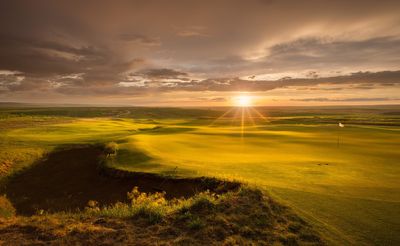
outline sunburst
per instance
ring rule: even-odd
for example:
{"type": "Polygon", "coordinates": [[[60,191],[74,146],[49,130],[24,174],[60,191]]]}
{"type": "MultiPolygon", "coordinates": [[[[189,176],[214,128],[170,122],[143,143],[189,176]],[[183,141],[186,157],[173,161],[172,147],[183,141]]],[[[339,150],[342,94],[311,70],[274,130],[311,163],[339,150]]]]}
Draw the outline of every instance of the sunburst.
{"type": "Polygon", "coordinates": [[[235,106],[240,107],[248,107],[252,106],[252,101],[253,101],[251,96],[245,95],[240,95],[233,98],[233,99],[235,106]]]}
{"type": "Polygon", "coordinates": [[[240,125],[240,135],[243,140],[246,130],[250,127],[255,127],[260,120],[264,122],[269,122],[268,118],[258,111],[253,105],[254,98],[251,95],[242,94],[232,98],[232,107],[227,110],[219,117],[214,120],[209,126],[213,125],[218,121],[231,118],[231,122],[238,122],[240,125]]]}

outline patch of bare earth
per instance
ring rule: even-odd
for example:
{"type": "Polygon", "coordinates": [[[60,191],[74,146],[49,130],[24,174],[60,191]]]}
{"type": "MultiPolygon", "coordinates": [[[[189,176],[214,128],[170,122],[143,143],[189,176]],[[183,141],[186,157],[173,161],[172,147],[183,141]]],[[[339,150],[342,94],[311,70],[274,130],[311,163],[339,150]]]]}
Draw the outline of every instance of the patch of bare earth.
{"type": "Polygon", "coordinates": [[[49,212],[72,211],[81,210],[85,208],[90,200],[97,201],[101,206],[113,204],[117,202],[127,202],[127,192],[131,191],[134,186],[139,187],[140,191],[150,193],[165,191],[167,199],[193,196],[195,194],[207,190],[219,193],[223,192],[227,189],[235,189],[239,188],[239,183],[225,182],[207,178],[197,178],[193,179],[181,178],[171,178],[145,173],[131,173],[112,169],[100,168],[98,164],[102,151],[100,147],[88,146],[57,151],[50,154],[46,159],[19,173],[10,178],[2,189],[2,191],[12,203],[19,215],[32,215],[42,210],[49,212]]]}

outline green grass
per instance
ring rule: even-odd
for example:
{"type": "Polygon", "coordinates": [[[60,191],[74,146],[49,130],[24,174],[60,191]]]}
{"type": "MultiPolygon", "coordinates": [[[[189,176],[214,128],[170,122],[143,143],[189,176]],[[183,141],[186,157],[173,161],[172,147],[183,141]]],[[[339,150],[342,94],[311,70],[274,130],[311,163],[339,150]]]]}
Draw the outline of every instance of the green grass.
{"type": "Polygon", "coordinates": [[[64,118],[51,118],[45,117],[37,124],[39,117],[13,116],[7,119],[14,124],[3,124],[3,128],[0,128],[1,133],[0,138],[0,178],[28,166],[49,152],[60,146],[85,144],[102,143],[111,141],[126,136],[137,133],[140,129],[153,128],[153,124],[148,124],[138,123],[131,119],[94,118],[74,119],[69,119],[66,123],[64,118]]]}
{"type": "MultiPolygon", "coordinates": [[[[18,127],[11,127],[5,123],[0,138],[0,163],[13,163],[13,167],[28,165],[45,153],[61,145],[95,143],[116,141],[120,149],[112,165],[121,169],[169,174],[173,171],[182,176],[211,176],[241,180],[269,191],[276,198],[292,207],[315,225],[334,244],[400,244],[400,167],[398,161],[400,157],[400,120],[398,108],[392,106],[380,108],[367,107],[353,108],[280,109],[260,110],[270,120],[255,119],[254,125],[249,119],[242,130],[239,120],[223,118],[212,123],[221,111],[196,111],[172,109],[164,110],[123,109],[95,110],[53,109],[8,110],[4,122],[24,120],[29,116],[36,120],[42,117],[51,117],[42,123],[22,124],[18,127]],[[337,121],[345,122],[346,127],[338,129],[337,121]],[[66,116],[85,116],[90,118],[66,118],[66,116]],[[112,118],[123,114],[124,119],[112,118]],[[67,120],[67,122],[53,122],[56,120],[67,120]],[[340,142],[337,147],[338,134],[340,142]],[[110,118],[99,118],[105,115],[110,118]]],[[[202,225],[194,217],[193,226],[202,225]]]]}
{"type": "Polygon", "coordinates": [[[143,162],[132,162],[124,154],[119,156],[119,162],[124,169],[164,172],[178,166],[178,175],[186,176],[203,175],[234,178],[264,187],[293,207],[311,214],[310,219],[329,228],[328,237],[335,238],[339,237],[345,242],[385,242],[398,243],[400,237],[393,235],[399,230],[400,210],[400,168],[397,162],[400,158],[399,147],[399,131],[395,128],[389,128],[349,126],[339,130],[336,125],[295,125],[273,124],[260,127],[256,126],[247,128],[242,136],[238,127],[210,127],[199,125],[195,130],[177,134],[140,134],[129,137],[128,142],[121,145],[121,149],[132,150],[131,154],[135,155],[140,150],[149,157],[143,162]],[[337,131],[340,130],[340,144],[337,148],[337,131]]]}

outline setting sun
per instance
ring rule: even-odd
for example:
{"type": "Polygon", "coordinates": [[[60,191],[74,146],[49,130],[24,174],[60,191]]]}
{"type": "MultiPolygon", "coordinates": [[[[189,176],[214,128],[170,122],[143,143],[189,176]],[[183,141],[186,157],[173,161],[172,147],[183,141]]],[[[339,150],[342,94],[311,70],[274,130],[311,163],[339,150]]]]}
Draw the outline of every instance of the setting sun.
{"type": "Polygon", "coordinates": [[[111,245],[333,245],[400,245],[400,0],[355,0],[351,1],[269,0],[142,1],[0,0],[0,245],[97,245],[107,243],[111,245]]]}
{"type": "Polygon", "coordinates": [[[239,96],[238,96],[234,98],[234,102],[235,106],[242,107],[248,107],[252,105],[252,98],[251,96],[241,95],[239,96]]]}

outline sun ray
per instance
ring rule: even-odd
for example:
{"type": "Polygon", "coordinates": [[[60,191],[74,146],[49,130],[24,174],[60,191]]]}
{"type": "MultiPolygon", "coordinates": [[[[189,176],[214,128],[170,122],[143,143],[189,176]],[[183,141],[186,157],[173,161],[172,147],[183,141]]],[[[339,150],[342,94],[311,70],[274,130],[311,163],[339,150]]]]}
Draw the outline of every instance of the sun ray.
{"type": "Polygon", "coordinates": [[[245,123],[244,112],[245,108],[243,106],[241,109],[241,138],[243,141],[244,135],[244,131],[245,123]]]}
{"type": "Polygon", "coordinates": [[[232,122],[235,127],[237,123],[235,122],[240,120],[239,119],[240,109],[238,108],[236,108],[236,110],[231,122],[232,122]]]}
{"type": "Polygon", "coordinates": [[[250,109],[254,111],[258,116],[267,122],[270,122],[270,120],[265,116],[260,113],[256,108],[252,107],[250,109]]]}
{"type": "Polygon", "coordinates": [[[251,113],[250,113],[251,111],[247,108],[245,109],[246,115],[246,116],[252,124],[253,128],[256,124],[253,118],[251,113]]]}
{"type": "Polygon", "coordinates": [[[221,119],[230,113],[234,108],[233,106],[232,108],[231,108],[225,112],[220,116],[210,123],[209,126],[215,125],[214,124],[215,122],[221,119]]]}

